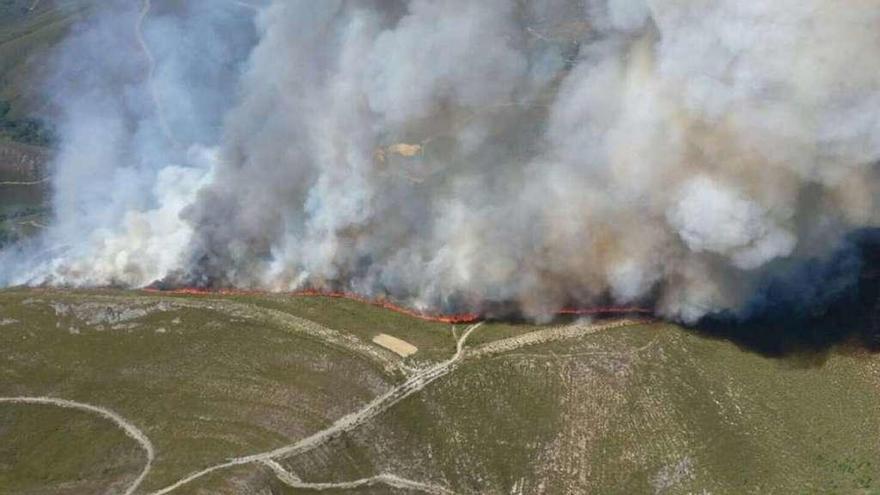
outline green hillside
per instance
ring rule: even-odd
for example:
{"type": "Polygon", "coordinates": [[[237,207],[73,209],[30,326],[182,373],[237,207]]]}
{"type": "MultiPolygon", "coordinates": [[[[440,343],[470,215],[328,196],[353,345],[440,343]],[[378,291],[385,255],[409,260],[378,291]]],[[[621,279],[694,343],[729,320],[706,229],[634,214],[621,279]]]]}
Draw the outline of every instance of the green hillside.
{"type": "Polygon", "coordinates": [[[47,223],[48,173],[46,169],[54,137],[45,124],[36,117],[47,111],[46,102],[39,90],[39,81],[47,74],[48,55],[53,45],[60,41],[71,25],[86,12],[91,0],[0,0],[0,246],[37,232],[47,223]]]}
{"type": "MultiPolygon", "coordinates": [[[[324,483],[363,481],[323,493],[880,493],[880,356],[833,351],[822,363],[793,357],[773,360],[668,324],[634,321],[564,322],[552,327],[488,323],[474,329],[420,321],[369,305],[337,299],[279,296],[174,296],[136,292],[105,291],[7,290],[0,293],[0,397],[49,397],[77,401],[113,411],[141,430],[155,448],[155,461],[136,493],[312,493],[324,483]],[[415,345],[418,351],[404,359],[372,341],[382,333],[415,345]],[[209,471],[185,483],[175,483],[208,467],[209,471]],[[289,450],[275,456],[270,451],[287,446],[289,450]]],[[[144,466],[145,453],[112,422],[76,410],[0,402],[0,494],[124,493],[144,466]]]]}
{"type": "MultiPolygon", "coordinates": [[[[4,106],[9,105],[8,113],[3,116],[4,122],[15,121],[23,122],[29,117],[41,110],[45,104],[33,88],[41,76],[45,74],[49,51],[54,44],[60,41],[72,23],[82,15],[92,0],[0,0],[0,100],[4,106]]],[[[9,135],[9,129],[3,133],[9,135]]]]}

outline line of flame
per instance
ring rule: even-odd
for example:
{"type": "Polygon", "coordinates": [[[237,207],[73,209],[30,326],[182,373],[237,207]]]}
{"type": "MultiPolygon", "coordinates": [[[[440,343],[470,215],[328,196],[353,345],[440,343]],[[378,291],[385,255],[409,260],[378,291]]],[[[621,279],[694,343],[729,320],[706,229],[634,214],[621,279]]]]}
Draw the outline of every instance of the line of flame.
{"type": "MultiPolygon", "coordinates": [[[[450,324],[465,324],[479,322],[485,317],[478,313],[460,313],[444,314],[423,312],[403,306],[382,298],[368,298],[354,293],[338,291],[328,291],[313,289],[305,289],[296,291],[284,293],[293,297],[324,297],[344,299],[368,304],[422,320],[450,324]]],[[[561,308],[554,313],[560,316],[592,316],[622,314],[652,314],[651,309],[631,306],[601,306],[588,308],[561,308]]],[[[146,288],[146,292],[182,295],[263,295],[266,291],[233,289],[213,289],[191,288],[164,289],[146,288]]]]}

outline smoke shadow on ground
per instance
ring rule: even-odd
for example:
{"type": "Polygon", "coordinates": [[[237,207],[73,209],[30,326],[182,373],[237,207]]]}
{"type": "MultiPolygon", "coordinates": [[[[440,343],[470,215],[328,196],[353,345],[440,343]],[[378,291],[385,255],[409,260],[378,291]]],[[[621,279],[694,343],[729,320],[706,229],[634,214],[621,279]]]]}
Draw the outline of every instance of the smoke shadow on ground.
{"type": "MultiPolygon", "coordinates": [[[[811,276],[798,279],[801,284],[825,284],[833,288],[824,292],[821,300],[806,299],[797,304],[786,301],[765,302],[746,318],[723,315],[706,318],[690,330],[706,336],[728,340],[742,348],[768,357],[791,358],[793,363],[808,366],[821,366],[832,352],[853,353],[880,353],[880,230],[874,229],[860,232],[852,236],[850,246],[832,262],[823,264],[823,269],[808,266],[811,276]]],[[[824,290],[805,286],[803,290],[813,293],[824,290]]]]}

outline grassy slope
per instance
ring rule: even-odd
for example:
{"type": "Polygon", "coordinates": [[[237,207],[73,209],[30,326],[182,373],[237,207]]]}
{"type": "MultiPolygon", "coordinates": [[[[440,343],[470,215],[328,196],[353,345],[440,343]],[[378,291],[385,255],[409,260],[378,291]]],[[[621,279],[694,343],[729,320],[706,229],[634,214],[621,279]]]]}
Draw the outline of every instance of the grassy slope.
{"type": "Polygon", "coordinates": [[[29,90],[33,88],[34,82],[45,69],[44,65],[51,46],[62,38],[67,29],[82,11],[93,0],[41,0],[33,11],[29,10],[33,0],[3,0],[0,4],[0,98],[12,104],[11,116],[16,117],[24,117],[32,114],[41,108],[42,104],[29,90]]]}
{"type": "MultiPolygon", "coordinates": [[[[334,329],[350,332],[365,342],[370,342],[372,338],[381,333],[389,334],[411,343],[419,348],[420,352],[408,360],[413,364],[417,364],[421,361],[446,359],[455,349],[455,340],[452,336],[452,325],[420,320],[380,308],[349,300],[320,297],[290,297],[286,295],[270,296],[236,296],[236,300],[252,303],[265,307],[278,309],[299,315],[334,329]]],[[[525,333],[538,329],[532,325],[517,325],[501,323],[491,323],[486,325],[468,341],[474,345],[525,333]]],[[[464,329],[467,325],[458,325],[456,329],[464,329]]]]}
{"type": "Polygon", "coordinates": [[[83,412],[36,405],[4,405],[0,410],[0,466],[0,493],[14,493],[20,495],[45,492],[34,487],[54,487],[51,493],[65,494],[98,493],[110,486],[124,486],[131,474],[139,471],[143,463],[141,450],[125,434],[102,419],[83,412]]]}
{"type": "Polygon", "coordinates": [[[358,477],[386,470],[419,479],[432,479],[464,492],[509,493],[516,483],[526,483],[522,493],[698,493],[704,489],[712,493],[880,493],[880,360],[875,356],[832,355],[822,366],[804,367],[800,361],[775,361],[742,351],[725,342],[706,339],[667,325],[653,325],[590,336],[575,342],[549,344],[471,363],[421,396],[407,400],[375,424],[322,449],[321,453],[288,462],[294,472],[314,481],[358,477]]]}
{"type": "MultiPolygon", "coordinates": [[[[359,358],[299,337],[284,329],[268,328],[207,310],[183,308],[156,312],[132,322],[138,327],[113,329],[111,324],[89,325],[71,316],[56,317],[51,303],[79,304],[82,300],[61,296],[37,296],[16,292],[5,292],[0,295],[1,316],[22,322],[0,327],[0,347],[4,352],[0,365],[0,395],[48,395],[93,403],[113,409],[141,427],[157,447],[157,463],[145,486],[157,488],[191,471],[227,458],[284,444],[321,428],[386,388],[388,378],[381,370],[359,358]]],[[[26,476],[17,483],[33,482],[25,473],[14,472],[1,473],[7,477],[26,476]]],[[[75,473],[60,466],[56,478],[75,477],[75,473]]]]}
{"type": "MultiPolygon", "coordinates": [[[[0,102],[11,105],[9,113],[3,117],[5,123],[21,121],[44,111],[45,102],[41,98],[36,84],[46,72],[46,63],[51,46],[58,42],[69,28],[93,0],[0,0],[0,102]]],[[[0,185],[0,244],[34,233],[37,228],[31,221],[41,224],[45,222],[46,210],[44,205],[46,185],[0,185]],[[40,208],[42,212],[21,218],[22,210],[40,208]]],[[[30,181],[44,176],[47,153],[45,149],[11,141],[8,133],[0,130],[0,181],[30,181]]]]}
{"type": "MultiPolygon", "coordinates": [[[[335,481],[371,476],[382,471],[442,484],[464,493],[510,493],[515,484],[525,493],[700,493],[878,493],[880,476],[880,358],[832,353],[824,362],[767,359],[668,325],[657,324],[606,332],[570,341],[544,344],[465,362],[460,368],[362,428],[312,452],[285,462],[304,480],[335,481]]],[[[20,321],[0,327],[0,395],[53,395],[101,405],[115,410],[143,429],[156,445],[159,457],[145,488],[157,488],[190,471],[233,456],[277,446],[316,431],[401,379],[364,358],[248,316],[221,311],[221,305],[246,303],[279,309],[345,332],[367,342],[377,332],[389,333],[419,345],[421,351],[409,360],[415,364],[448,356],[453,348],[450,326],[417,321],[370,306],[335,299],[252,296],[223,299],[185,297],[180,299],[215,305],[214,309],[169,307],[127,322],[137,327],[112,329],[112,324],[89,323],[70,313],[57,316],[52,304],[82,308],[143,307],[174,299],[136,293],[31,291],[0,291],[0,317],[20,321]]],[[[132,477],[139,466],[136,446],[104,422],[64,411],[41,410],[49,419],[36,421],[18,405],[0,407],[0,486],[51,494],[62,480],[76,480],[84,486],[106,486],[127,471],[132,477]],[[59,449],[49,471],[38,470],[40,455],[31,444],[59,449]],[[74,455],[63,439],[74,439],[81,452],[74,455]]],[[[264,468],[248,466],[206,477],[179,493],[237,493],[264,488],[274,493],[297,493],[280,486],[264,468]]],[[[487,325],[476,332],[473,344],[534,330],[528,326],[487,325]]],[[[384,486],[345,493],[390,493],[384,486]]]]}

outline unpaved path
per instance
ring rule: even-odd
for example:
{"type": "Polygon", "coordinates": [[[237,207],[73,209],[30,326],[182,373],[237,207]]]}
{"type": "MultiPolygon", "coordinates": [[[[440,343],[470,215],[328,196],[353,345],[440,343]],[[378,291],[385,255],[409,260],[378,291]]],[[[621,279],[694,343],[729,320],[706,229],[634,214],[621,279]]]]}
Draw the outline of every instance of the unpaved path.
{"type": "Polygon", "coordinates": [[[290,445],[266,452],[232,459],[191,474],[173,484],[152,493],[151,495],[165,495],[195,480],[217,471],[245,464],[258,463],[301,454],[322,445],[341,434],[354,429],[406,398],[421,390],[430,383],[452,371],[464,354],[464,346],[469,335],[483,323],[479,323],[469,327],[457,341],[455,354],[450,358],[410,378],[369,402],[361,409],[339,419],[329,427],[290,445]]]}
{"type": "MultiPolygon", "coordinates": [[[[270,325],[305,335],[326,345],[330,345],[358,356],[369,359],[379,365],[387,372],[392,373],[399,368],[399,358],[386,349],[377,347],[368,343],[353,335],[341,332],[307,319],[298,317],[286,312],[245,303],[232,303],[224,302],[220,304],[210,304],[202,306],[254,321],[264,322],[270,325]]],[[[186,301],[186,304],[196,303],[198,306],[199,301],[186,301]]]]}
{"type": "Polygon", "coordinates": [[[576,324],[540,330],[519,336],[492,342],[479,346],[468,352],[467,358],[477,358],[492,354],[507,352],[527,346],[536,345],[561,340],[576,338],[612,329],[647,323],[651,321],[646,319],[621,319],[602,324],[576,324]]]}
{"type": "Polygon", "coordinates": [[[29,221],[18,222],[18,225],[24,226],[28,226],[33,227],[39,229],[46,229],[49,227],[46,225],[33,220],[27,220],[29,221]]]}
{"type": "MultiPolygon", "coordinates": [[[[286,312],[249,303],[218,299],[201,298],[197,299],[159,296],[149,296],[153,300],[166,302],[179,309],[199,309],[219,312],[234,318],[239,318],[292,332],[320,343],[332,346],[347,353],[367,359],[378,365],[386,372],[392,374],[400,370],[400,359],[392,352],[367,343],[355,336],[319,324],[313,321],[295,316],[286,312]]],[[[85,299],[91,301],[110,301],[120,303],[143,301],[142,297],[103,295],[67,295],[67,299],[85,299]]]]}
{"type": "Polygon", "coordinates": [[[78,410],[96,414],[113,422],[119,427],[130,437],[136,441],[146,453],[147,461],[144,467],[138,476],[127,488],[123,495],[132,495],[150,471],[155,455],[154,447],[147,436],[137,427],[115,412],[101,407],[69,400],[46,397],[0,397],[0,403],[35,405],[46,405],[78,410]]]}
{"type": "Polygon", "coordinates": [[[562,359],[579,358],[595,356],[620,356],[625,355],[634,356],[638,355],[656,345],[660,338],[655,338],[646,344],[638,348],[622,351],[586,351],[570,353],[548,352],[508,352],[488,357],[488,359],[547,358],[562,359]]]}
{"type": "Polygon", "coordinates": [[[48,177],[45,177],[38,180],[30,181],[0,181],[0,186],[30,186],[39,185],[47,182],[52,178],[48,177]]]}
{"type": "Polygon", "coordinates": [[[147,77],[147,84],[149,93],[154,105],[156,115],[160,129],[166,139],[175,146],[179,148],[179,143],[177,142],[165,117],[164,108],[155,83],[156,61],[154,56],[144,35],[144,24],[150,13],[152,6],[152,0],[143,0],[141,11],[135,25],[135,36],[143,54],[148,64],[147,77]]]}
{"type": "MultiPolygon", "coordinates": [[[[428,384],[453,371],[465,356],[465,343],[472,332],[483,324],[479,323],[469,327],[457,340],[455,354],[449,359],[420,372],[376,398],[357,411],[341,418],[326,429],[320,431],[293,444],[267,452],[235,458],[191,474],[160,490],[151,493],[150,495],[165,495],[189,483],[214,472],[245,464],[260,463],[270,467],[283,482],[296,482],[297,478],[282,467],[277,460],[302,454],[324,444],[341,434],[355,429],[406,398],[421,390],[428,384]]],[[[522,347],[560,340],[579,337],[603,331],[648,322],[648,320],[623,319],[603,324],[578,324],[537,331],[524,335],[485,344],[467,353],[468,358],[480,357],[517,349],[522,347]]],[[[378,482],[377,477],[357,481],[366,484],[370,479],[374,483],[378,482]]],[[[333,484],[316,484],[320,486],[333,484]]]]}
{"type": "Polygon", "coordinates": [[[261,462],[271,469],[279,480],[291,488],[319,491],[330,490],[349,490],[381,484],[394,488],[417,491],[434,495],[443,495],[452,494],[453,492],[441,486],[432,484],[419,482],[403,478],[392,474],[384,473],[376,476],[345,482],[319,483],[305,482],[291,473],[274,460],[266,460],[261,462]]]}
{"type": "MultiPolygon", "coordinates": [[[[313,450],[345,432],[351,431],[379,415],[401,401],[420,391],[427,385],[451,372],[464,360],[498,354],[537,344],[579,337],[607,330],[651,322],[647,319],[623,319],[601,324],[579,324],[536,331],[523,335],[491,342],[466,351],[465,346],[468,338],[482,323],[469,326],[456,341],[456,352],[448,360],[418,371],[403,382],[377,397],[358,410],[337,420],[327,428],[289,445],[261,453],[233,458],[193,473],[162,489],[155,491],[149,495],[164,495],[211,473],[246,464],[261,464],[270,468],[281,481],[295,488],[320,490],[335,489],[350,489],[377,484],[422,491],[428,493],[452,493],[443,487],[412,481],[388,473],[353,481],[334,483],[306,483],[285,469],[276,461],[313,450]]],[[[165,300],[181,308],[209,309],[295,331],[324,342],[373,359],[383,364],[386,370],[400,369],[387,351],[380,351],[356,338],[284,312],[250,304],[220,300],[191,300],[175,298],[155,298],[165,300]]],[[[94,412],[114,421],[142,445],[148,456],[148,465],[124,494],[131,495],[141,483],[150,469],[154,458],[153,448],[146,436],[123,418],[108,410],[94,406],[59,399],[19,397],[0,399],[0,402],[14,402],[56,405],[94,412]]],[[[97,298],[119,301],[132,299],[112,296],[97,296],[97,298]]]]}
{"type": "Polygon", "coordinates": [[[229,0],[230,2],[231,3],[240,7],[251,10],[257,11],[261,8],[258,5],[239,0],[229,0]]]}
{"type": "MultiPolygon", "coordinates": [[[[160,129],[164,137],[173,145],[177,148],[182,148],[181,143],[177,140],[166,118],[164,107],[157,88],[155,80],[156,66],[156,60],[146,40],[144,33],[144,25],[152,9],[152,0],[143,0],[142,7],[135,25],[135,36],[142,52],[148,64],[147,77],[147,83],[150,96],[153,102],[160,129]]],[[[258,11],[259,6],[240,0],[230,0],[232,4],[248,9],[258,11]]]]}

